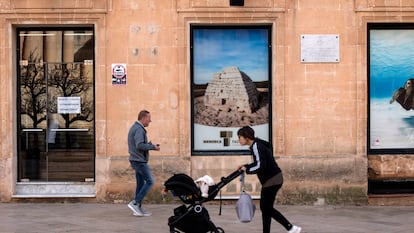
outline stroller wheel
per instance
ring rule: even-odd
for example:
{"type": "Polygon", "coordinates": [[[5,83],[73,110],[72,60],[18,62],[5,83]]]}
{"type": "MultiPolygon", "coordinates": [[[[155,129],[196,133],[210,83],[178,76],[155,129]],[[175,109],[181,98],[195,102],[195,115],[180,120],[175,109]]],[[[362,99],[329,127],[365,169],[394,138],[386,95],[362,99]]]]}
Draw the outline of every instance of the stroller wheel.
{"type": "Polygon", "coordinates": [[[215,233],[225,233],[224,229],[220,228],[222,227],[217,227],[217,231],[216,229],[215,233]]]}

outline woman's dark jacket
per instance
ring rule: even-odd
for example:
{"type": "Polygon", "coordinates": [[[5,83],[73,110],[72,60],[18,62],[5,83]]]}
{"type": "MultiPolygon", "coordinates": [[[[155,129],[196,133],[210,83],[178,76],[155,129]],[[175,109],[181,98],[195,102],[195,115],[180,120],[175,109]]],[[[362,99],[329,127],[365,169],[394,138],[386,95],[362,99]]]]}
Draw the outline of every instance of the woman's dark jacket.
{"type": "Polygon", "coordinates": [[[257,174],[259,180],[262,185],[269,179],[278,174],[282,172],[275,160],[273,156],[273,150],[271,144],[268,142],[256,137],[250,149],[253,158],[253,162],[245,165],[247,174],[257,174]]]}

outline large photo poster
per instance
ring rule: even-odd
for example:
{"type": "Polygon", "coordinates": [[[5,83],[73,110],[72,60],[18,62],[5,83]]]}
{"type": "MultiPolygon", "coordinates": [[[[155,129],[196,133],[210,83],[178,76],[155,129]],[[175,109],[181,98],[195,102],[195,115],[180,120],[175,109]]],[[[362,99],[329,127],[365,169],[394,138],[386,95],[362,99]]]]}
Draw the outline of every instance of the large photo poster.
{"type": "Polygon", "coordinates": [[[414,86],[414,25],[399,24],[385,25],[374,24],[369,26],[369,118],[369,135],[368,139],[369,149],[370,153],[409,153],[414,151],[414,86]]]}
{"type": "Polygon", "coordinates": [[[266,140],[270,140],[271,98],[271,76],[270,62],[271,46],[271,26],[226,27],[222,26],[191,26],[191,48],[192,102],[192,152],[215,152],[244,151],[248,149],[238,143],[237,131],[240,127],[248,125],[255,129],[256,136],[266,140]]]}

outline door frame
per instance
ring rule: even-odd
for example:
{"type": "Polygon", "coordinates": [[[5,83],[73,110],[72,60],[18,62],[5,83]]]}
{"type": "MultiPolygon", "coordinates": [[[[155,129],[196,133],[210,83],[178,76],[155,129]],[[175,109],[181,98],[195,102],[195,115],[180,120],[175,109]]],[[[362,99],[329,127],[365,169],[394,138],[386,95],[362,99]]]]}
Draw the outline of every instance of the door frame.
{"type": "MultiPolygon", "coordinates": [[[[44,26],[32,26],[16,27],[16,47],[16,67],[15,69],[17,73],[16,88],[16,110],[17,114],[15,119],[17,132],[16,138],[17,154],[17,177],[18,183],[27,183],[19,181],[20,177],[20,151],[21,143],[20,139],[21,127],[21,119],[20,108],[21,98],[20,82],[19,75],[21,70],[20,63],[20,40],[19,33],[23,31],[62,31],[60,32],[69,31],[92,31],[92,44],[91,46],[93,50],[92,53],[93,59],[88,62],[92,62],[92,70],[92,92],[93,104],[92,108],[93,114],[93,120],[92,124],[93,130],[92,134],[93,140],[92,152],[93,154],[93,179],[85,180],[85,182],[95,182],[96,178],[96,126],[95,128],[96,123],[95,90],[95,85],[96,81],[95,74],[95,49],[94,45],[95,37],[95,30],[94,25],[85,25],[77,27],[77,26],[62,27],[50,26],[52,27],[44,26]]],[[[47,116],[50,112],[45,112],[47,116]]],[[[68,181],[61,181],[66,183],[68,181]]],[[[45,95],[48,95],[47,91],[45,95]]],[[[18,188],[15,189],[19,190],[18,188]]]]}

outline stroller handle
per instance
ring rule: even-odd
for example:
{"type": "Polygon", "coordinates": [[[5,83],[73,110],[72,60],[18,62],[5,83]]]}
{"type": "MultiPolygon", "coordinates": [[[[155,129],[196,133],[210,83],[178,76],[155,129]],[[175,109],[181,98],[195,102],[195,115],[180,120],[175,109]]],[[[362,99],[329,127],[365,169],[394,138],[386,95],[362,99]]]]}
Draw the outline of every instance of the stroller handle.
{"type": "Polygon", "coordinates": [[[226,177],[221,177],[221,181],[217,184],[217,188],[220,189],[236,178],[240,176],[240,175],[244,173],[244,171],[240,169],[237,170],[233,172],[229,175],[226,177]]]}
{"type": "Polygon", "coordinates": [[[222,177],[220,182],[215,185],[210,187],[209,193],[209,197],[202,200],[202,202],[206,202],[211,200],[214,199],[217,194],[221,189],[222,188],[236,178],[245,172],[242,170],[236,170],[226,177],[222,177]]]}

